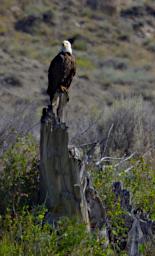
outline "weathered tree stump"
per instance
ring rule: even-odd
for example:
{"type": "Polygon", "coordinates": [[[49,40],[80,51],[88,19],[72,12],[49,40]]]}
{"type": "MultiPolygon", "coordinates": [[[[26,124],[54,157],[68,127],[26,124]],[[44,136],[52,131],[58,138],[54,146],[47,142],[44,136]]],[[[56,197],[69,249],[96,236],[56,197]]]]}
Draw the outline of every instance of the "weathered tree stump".
{"type": "Polygon", "coordinates": [[[67,128],[65,123],[58,122],[51,110],[49,109],[44,109],[41,121],[41,129],[40,152],[40,191],[41,201],[45,203],[50,212],[50,217],[51,215],[54,221],[63,216],[73,217],[77,217],[86,224],[88,228],[90,227],[89,223],[88,208],[85,195],[86,181],[84,166],[83,162],[76,156],[72,156],[72,151],[68,149],[68,135],[67,128]]]}

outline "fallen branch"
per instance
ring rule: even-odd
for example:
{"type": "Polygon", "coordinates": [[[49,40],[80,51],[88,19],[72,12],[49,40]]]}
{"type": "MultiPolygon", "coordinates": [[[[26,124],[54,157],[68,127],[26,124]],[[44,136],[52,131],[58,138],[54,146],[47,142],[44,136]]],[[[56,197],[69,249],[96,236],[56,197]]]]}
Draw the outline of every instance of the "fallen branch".
{"type": "Polygon", "coordinates": [[[96,166],[98,166],[103,162],[109,162],[113,161],[120,160],[120,162],[114,165],[115,168],[119,166],[123,163],[131,159],[136,153],[136,152],[133,153],[129,156],[125,158],[123,157],[118,158],[120,157],[104,157],[100,159],[100,160],[95,163],[96,166]]]}

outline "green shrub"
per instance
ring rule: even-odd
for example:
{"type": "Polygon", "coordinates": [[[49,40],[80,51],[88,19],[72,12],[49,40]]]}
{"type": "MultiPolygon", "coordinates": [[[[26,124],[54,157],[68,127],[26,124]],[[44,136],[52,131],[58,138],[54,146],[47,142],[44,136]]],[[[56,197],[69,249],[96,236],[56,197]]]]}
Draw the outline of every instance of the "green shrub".
{"type": "Polygon", "coordinates": [[[70,220],[66,218],[60,220],[55,228],[47,224],[42,225],[43,217],[46,209],[40,207],[34,210],[33,214],[27,211],[22,211],[20,216],[13,219],[8,212],[5,217],[6,218],[1,218],[0,222],[2,229],[2,235],[0,239],[0,255],[11,256],[17,255],[24,256],[36,255],[41,256],[46,256],[48,255],[53,256],[57,255],[58,256],[80,256],[84,254],[86,255],[101,256],[114,256],[114,254],[110,247],[105,249],[100,246],[103,241],[97,239],[97,234],[89,234],[86,230],[85,226],[81,224],[76,220],[70,220]]]}
{"type": "Polygon", "coordinates": [[[125,213],[125,212],[121,207],[119,199],[117,202],[113,191],[112,184],[116,179],[117,181],[117,176],[115,170],[112,166],[106,166],[108,167],[101,171],[92,171],[91,173],[93,181],[93,183],[100,196],[105,207],[106,215],[107,218],[111,228],[111,237],[114,251],[118,253],[119,251],[119,255],[126,255],[125,252],[120,250],[120,246],[123,239],[127,239],[127,229],[125,226],[125,221],[123,217],[125,213]]]}
{"type": "Polygon", "coordinates": [[[3,156],[2,161],[3,166],[3,170],[0,177],[0,212],[5,213],[7,208],[11,209],[14,214],[23,206],[29,205],[30,206],[37,200],[38,188],[38,179],[37,156],[37,152],[36,145],[32,137],[28,136],[26,137],[17,139],[17,142],[12,146],[10,148],[3,156]]]}
{"type": "Polygon", "coordinates": [[[131,192],[131,203],[134,208],[141,208],[145,212],[149,214],[151,219],[155,221],[155,204],[153,203],[155,200],[155,172],[150,163],[146,162],[141,156],[141,158],[130,160],[130,164],[134,167],[128,172],[124,171],[124,169],[120,167],[120,170],[110,165],[105,168],[104,170],[100,171],[91,171],[91,175],[96,189],[101,197],[107,209],[107,215],[112,217],[117,215],[117,213],[120,214],[119,203],[116,207],[114,212],[113,209],[115,199],[112,188],[112,183],[116,181],[122,182],[124,188],[131,192]]]}
{"type": "Polygon", "coordinates": [[[123,182],[125,187],[128,188],[131,193],[132,197],[132,203],[135,208],[139,208],[144,210],[143,211],[148,213],[152,220],[155,220],[155,204],[152,202],[155,202],[155,172],[154,170],[149,163],[146,163],[143,158],[140,158],[136,164],[134,159],[131,163],[136,166],[130,170],[130,173],[124,174],[126,173],[121,173],[123,182]]]}
{"type": "Polygon", "coordinates": [[[2,236],[0,240],[0,255],[10,256],[15,255],[28,255],[26,256],[33,255],[56,255],[54,249],[56,237],[56,233],[53,229],[51,234],[51,226],[47,225],[42,226],[42,216],[44,217],[45,208],[44,210],[43,208],[38,211],[32,214],[32,213],[23,210],[16,218],[12,218],[9,212],[5,215],[5,218],[1,219],[1,225],[3,228],[2,232],[2,236]]]}

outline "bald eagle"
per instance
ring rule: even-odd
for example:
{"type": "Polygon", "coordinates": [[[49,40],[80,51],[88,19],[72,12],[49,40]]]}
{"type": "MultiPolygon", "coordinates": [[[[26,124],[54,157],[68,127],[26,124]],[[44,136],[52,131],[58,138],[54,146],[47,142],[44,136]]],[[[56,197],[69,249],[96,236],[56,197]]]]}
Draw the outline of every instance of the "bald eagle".
{"type": "Polygon", "coordinates": [[[51,103],[52,105],[52,102],[56,93],[67,93],[72,81],[74,76],[76,72],[76,68],[75,59],[74,55],[72,53],[72,49],[71,44],[69,41],[65,40],[66,41],[63,41],[61,49],[57,56],[51,61],[48,72],[48,86],[47,93],[49,94],[51,103]]]}

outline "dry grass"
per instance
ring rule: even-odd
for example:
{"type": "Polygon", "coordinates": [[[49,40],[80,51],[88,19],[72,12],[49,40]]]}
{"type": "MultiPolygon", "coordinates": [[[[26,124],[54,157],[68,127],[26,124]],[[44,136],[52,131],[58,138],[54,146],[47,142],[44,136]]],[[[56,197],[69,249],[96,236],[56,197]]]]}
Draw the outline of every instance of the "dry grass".
{"type": "Polygon", "coordinates": [[[11,114],[6,116],[2,116],[0,122],[0,158],[6,150],[13,144],[14,144],[17,138],[20,137],[24,136],[30,133],[34,133],[33,132],[35,128],[35,133],[38,129],[39,125],[38,121],[36,121],[34,109],[35,111],[36,107],[36,106],[32,104],[23,104],[23,105],[17,108],[15,112],[15,114],[11,114]]]}
{"type": "Polygon", "coordinates": [[[99,129],[100,138],[103,138],[102,148],[104,148],[107,134],[111,126],[114,125],[108,142],[107,153],[109,155],[127,155],[137,151],[140,155],[149,152],[153,152],[155,143],[155,134],[154,130],[155,122],[155,118],[152,107],[143,101],[142,98],[134,97],[130,99],[125,99],[118,101],[116,101],[112,107],[108,109],[103,112],[102,120],[100,120],[99,129]]]}

